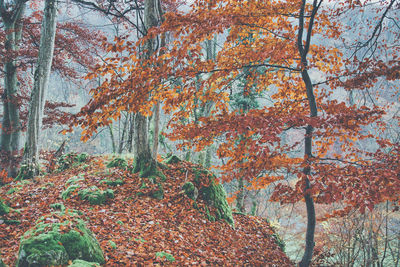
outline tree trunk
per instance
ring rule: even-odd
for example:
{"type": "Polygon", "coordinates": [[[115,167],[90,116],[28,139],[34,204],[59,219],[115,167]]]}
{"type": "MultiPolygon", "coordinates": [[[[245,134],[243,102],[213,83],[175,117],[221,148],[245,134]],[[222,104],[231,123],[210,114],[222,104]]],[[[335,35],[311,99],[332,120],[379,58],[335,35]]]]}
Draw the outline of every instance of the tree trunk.
{"type": "Polygon", "coordinates": [[[21,39],[22,31],[22,19],[25,9],[25,1],[21,0],[15,2],[15,6],[11,11],[6,8],[4,1],[0,1],[0,15],[3,22],[6,33],[5,40],[5,44],[6,54],[11,56],[5,59],[4,76],[4,92],[2,96],[3,106],[3,119],[0,142],[0,151],[2,158],[2,167],[8,171],[8,175],[12,177],[16,177],[17,164],[17,160],[20,138],[21,124],[19,115],[18,92],[17,65],[16,53],[19,49],[19,43],[21,39]]]}
{"type": "Polygon", "coordinates": [[[128,152],[131,153],[132,153],[133,149],[133,142],[134,126],[134,114],[130,113],[129,114],[129,120],[130,126],[128,138],[128,152]]]}
{"type": "Polygon", "coordinates": [[[243,178],[239,178],[238,181],[238,192],[236,202],[236,207],[239,211],[243,213],[245,212],[244,207],[244,183],[243,178]]]}
{"type": "Polygon", "coordinates": [[[125,140],[126,136],[126,132],[128,127],[129,121],[129,114],[127,114],[127,116],[125,118],[122,134],[120,139],[119,142],[118,154],[122,154],[122,153],[124,149],[125,140]]]}
{"type": "Polygon", "coordinates": [[[112,147],[112,153],[116,153],[116,147],[115,140],[113,132],[112,125],[109,125],[107,126],[109,130],[110,136],[112,147]]]}
{"type": "MultiPolygon", "coordinates": [[[[140,113],[136,113],[135,116],[134,148],[134,155],[135,161],[134,172],[141,172],[140,176],[145,177],[149,175],[154,172],[155,164],[155,160],[152,156],[148,140],[148,121],[146,117],[140,113]]],[[[144,27],[146,32],[152,27],[157,26],[160,19],[161,14],[159,14],[159,0],[144,0],[144,27]]],[[[154,39],[150,39],[145,42],[144,49],[145,53],[143,56],[144,59],[149,59],[154,52],[155,45],[153,44],[155,41],[154,39]]]]}
{"type": "Polygon", "coordinates": [[[160,103],[158,100],[156,104],[155,103],[154,116],[154,122],[153,120],[154,126],[153,147],[152,148],[152,157],[155,159],[157,159],[158,150],[159,140],[159,134],[160,114],[160,103]]]}
{"type": "MultiPolygon", "coordinates": [[[[299,264],[300,267],[305,267],[310,266],[311,261],[315,244],[314,237],[316,222],[316,216],[313,198],[310,191],[311,187],[309,177],[311,174],[311,164],[310,159],[313,157],[312,152],[312,138],[313,128],[310,124],[306,126],[304,159],[306,163],[306,167],[302,170],[305,176],[304,192],[304,196],[307,212],[307,225],[305,245],[305,250],[302,259],[299,264]]],[[[304,18],[306,17],[304,13],[305,12],[306,0],[303,0],[300,10],[299,19],[299,25],[297,45],[301,60],[301,66],[302,68],[301,75],[306,88],[306,92],[310,113],[310,117],[317,117],[318,113],[316,101],[314,94],[313,87],[308,71],[308,65],[307,56],[311,42],[312,30],[315,16],[323,0],[313,0],[313,6],[309,20],[306,39],[305,43],[303,45],[303,33],[305,25],[304,18]]]]}
{"type": "Polygon", "coordinates": [[[48,86],[50,75],[54,49],[56,28],[57,6],[57,0],[46,0],[45,2],[44,13],[41,30],[41,34],[38,59],[34,77],[34,84],[31,96],[29,111],[27,130],[27,138],[24,149],[23,164],[20,171],[19,178],[22,179],[29,179],[39,174],[39,149],[38,144],[41,127],[41,122],[46,99],[45,94],[48,86]]]}

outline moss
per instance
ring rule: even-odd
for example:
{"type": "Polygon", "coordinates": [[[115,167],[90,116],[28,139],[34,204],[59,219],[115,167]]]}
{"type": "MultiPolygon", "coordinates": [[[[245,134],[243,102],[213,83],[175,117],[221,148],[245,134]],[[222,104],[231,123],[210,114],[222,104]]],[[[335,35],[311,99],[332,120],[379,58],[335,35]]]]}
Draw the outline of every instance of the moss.
{"type": "Polygon", "coordinates": [[[194,200],[196,200],[198,195],[198,190],[194,185],[194,184],[190,182],[186,182],[183,186],[182,188],[187,196],[190,198],[194,200]]]}
{"type": "Polygon", "coordinates": [[[221,184],[216,184],[216,177],[207,170],[199,167],[194,170],[195,178],[194,177],[195,186],[199,188],[199,196],[207,202],[207,204],[213,207],[215,211],[215,214],[210,214],[209,218],[213,217],[217,220],[223,219],[230,225],[234,226],[234,222],[231,209],[227,202],[226,198],[226,194],[224,189],[221,184]]]}
{"type": "Polygon", "coordinates": [[[0,215],[4,215],[9,213],[10,209],[4,202],[3,199],[0,198],[0,215]]]}
{"type": "Polygon", "coordinates": [[[65,211],[65,206],[61,203],[52,203],[54,204],[50,204],[50,206],[52,209],[62,211],[62,212],[65,211]]]}
{"type": "Polygon", "coordinates": [[[25,180],[34,178],[36,175],[36,174],[40,173],[40,171],[38,165],[30,164],[22,164],[20,168],[19,172],[16,178],[14,179],[19,181],[21,180],[25,180]]]}
{"type": "Polygon", "coordinates": [[[122,158],[116,157],[107,164],[107,168],[119,168],[125,170],[127,169],[128,165],[127,161],[126,160],[122,158]]]}
{"type": "Polygon", "coordinates": [[[165,160],[164,162],[167,164],[175,164],[181,162],[181,160],[176,155],[172,155],[166,159],[165,160]]]}
{"type": "Polygon", "coordinates": [[[111,247],[111,248],[116,249],[117,247],[116,243],[111,240],[108,241],[108,242],[111,247]]]}
{"type": "MultiPolygon", "coordinates": [[[[133,171],[134,173],[138,173],[139,171],[139,176],[144,178],[148,178],[152,184],[157,184],[157,190],[151,192],[151,196],[155,198],[160,200],[163,199],[164,195],[164,190],[162,184],[160,183],[166,181],[166,176],[157,168],[157,164],[155,160],[150,159],[150,161],[148,157],[140,156],[142,157],[135,158],[133,171]]],[[[143,182],[142,185],[143,187],[143,182]]]]}
{"type": "Polygon", "coordinates": [[[124,184],[124,181],[121,179],[119,178],[115,180],[111,180],[105,179],[100,181],[100,183],[105,183],[110,186],[119,186],[124,184]]]}
{"type": "Polygon", "coordinates": [[[75,184],[80,181],[84,181],[85,180],[84,177],[80,176],[74,176],[70,178],[69,178],[66,183],[67,185],[70,184],[75,184]]]}
{"type": "Polygon", "coordinates": [[[174,262],[175,261],[175,257],[174,259],[173,255],[170,254],[163,251],[159,252],[157,252],[156,255],[157,256],[155,257],[164,258],[170,262],[174,262]]]}
{"type": "Polygon", "coordinates": [[[73,152],[64,155],[59,158],[58,163],[58,171],[63,171],[74,166],[77,166],[87,161],[89,157],[90,156],[86,153],[84,153],[78,154],[73,152]]]}
{"type": "Polygon", "coordinates": [[[2,260],[1,256],[0,258],[0,267],[6,267],[6,266],[2,260]]]}
{"type": "Polygon", "coordinates": [[[61,215],[68,218],[61,223],[44,223],[48,217],[42,217],[35,226],[26,232],[22,238],[18,257],[17,266],[44,266],[65,265],[69,260],[80,259],[95,262],[102,264],[105,262],[103,254],[97,241],[92,233],[86,227],[84,222],[78,217],[76,213],[54,213],[56,217],[61,215]],[[69,228],[69,231],[64,230],[69,228]]]}
{"type": "Polygon", "coordinates": [[[283,252],[285,252],[286,243],[285,242],[280,236],[279,234],[275,232],[272,236],[276,244],[280,247],[283,252]]]}
{"type": "Polygon", "coordinates": [[[153,191],[151,194],[153,198],[161,200],[162,198],[163,200],[164,195],[164,191],[163,187],[161,183],[157,183],[157,190],[153,191]]]}
{"type": "Polygon", "coordinates": [[[110,198],[114,198],[114,191],[111,189],[107,189],[104,191],[95,186],[85,189],[81,190],[78,192],[78,196],[83,200],[87,200],[91,205],[100,205],[102,204],[110,198]]]}
{"type": "Polygon", "coordinates": [[[59,265],[63,265],[67,263],[69,258],[66,250],[62,244],[60,244],[60,240],[61,234],[57,232],[52,232],[45,234],[41,234],[28,239],[22,241],[18,255],[18,259],[17,266],[36,266],[59,265]]]}
{"type": "Polygon", "coordinates": [[[205,207],[206,211],[206,214],[209,221],[214,222],[216,221],[215,217],[211,215],[209,210],[208,206],[205,207]]]}
{"type": "Polygon", "coordinates": [[[86,162],[89,157],[90,156],[86,153],[82,153],[77,155],[76,154],[75,160],[77,163],[81,163],[86,162]]]}
{"type": "Polygon", "coordinates": [[[62,192],[61,196],[63,200],[65,200],[69,198],[70,198],[71,194],[76,190],[82,186],[75,184],[73,184],[69,186],[66,190],[62,192]]]}
{"type": "Polygon", "coordinates": [[[90,262],[83,260],[77,259],[73,261],[71,265],[67,266],[70,267],[97,267],[101,265],[96,262],[90,262]]]}
{"type": "Polygon", "coordinates": [[[13,193],[18,191],[21,189],[19,188],[13,187],[9,189],[6,193],[7,194],[13,194],[13,193]]]}

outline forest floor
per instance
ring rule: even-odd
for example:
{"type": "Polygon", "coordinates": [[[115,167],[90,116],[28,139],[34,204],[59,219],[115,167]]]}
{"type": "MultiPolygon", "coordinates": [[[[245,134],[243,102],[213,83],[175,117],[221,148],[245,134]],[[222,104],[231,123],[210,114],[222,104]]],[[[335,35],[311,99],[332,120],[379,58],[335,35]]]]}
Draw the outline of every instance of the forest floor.
{"type": "MultiPolygon", "coordinates": [[[[104,157],[90,157],[88,162],[61,172],[41,176],[32,181],[12,182],[0,188],[0,195],[11,208],[11,211],[0,220],[0,250],[2,259],[6,265],[15,266],[21,236],[34,225],[37,219],[55,210],[49,206],[54,203],[62,203],[68,209],[74,209],[82,212],[88,227],[96,236],[104,253],[106,261],[105,266],[162,265],[180,266],[184,265],[205,266],[215,265],[234,266],[293,266],[293,264],[279,247],[273,236],[274,231],[263,218],[238,214],[234,214],[235,226],[234,228],[224,221],[210,222],[206,215],[193,207],[193,201],[182,192],[182,186],[185,182],[194,180],[193,169],[195,165],[188,162],[181,162],[171,165],[163,171],[167,178],[163,184],[165,192],[164,199],[158,200],[146,195],[145,190],[151,190],[151,186],[145,189],[141,186],[146,178],[141,178],[136,174],[117,168],[107,168],[106,165],[110,158],[104,157]],[[68,188],[67,180],[75,176],[82,178],[78,183],[83,189],[95,185],[101,189],[113,188],[116,197],[101,205],[91,205],[86,201],[79,199],[76,192],[72,192],[71,197],[64,200],[60,194],[68,188]],[[121,179],[126,183],[111,187],[105,183],[99,182],[104,179],[112,180],[121,179]],[[20,224],[6,224],[3,220],[17,220],[20,224]],[[159,256],[163,255],[173,255],[173,258],[159,256]]],[[[200,208],[206,204],[198,198],[197,203],[200,208]]]]}

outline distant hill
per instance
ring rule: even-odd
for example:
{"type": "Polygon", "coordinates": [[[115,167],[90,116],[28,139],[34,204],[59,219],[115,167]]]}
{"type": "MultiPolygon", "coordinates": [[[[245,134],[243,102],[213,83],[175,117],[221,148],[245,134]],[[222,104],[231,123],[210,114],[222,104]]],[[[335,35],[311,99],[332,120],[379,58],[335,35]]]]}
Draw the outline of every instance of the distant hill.
{"type": "Polygon", "coordinates": [[[99,242],[106,262],[104,266],[160,265],[229,266],[235,265],[268,266],[294,266],[278,245],[279,241],[270,225],[264,219],[247,215],[233,214],[234,226],[230,225],[229,220],[219,219],[224,217],[212,201],[205,199],[205,191],[201,188],[209,186],[212,175],[195,164],[181,161],[172,161],[163,168],[166,179],[162,182],[163,198],[153,192],[159,190],[158,184],[131,172],[126,167],[132,164],[121,161],[110,165],[112,158],[102,157],[85,157],[78,162],[70,162],[62,167],[64,170],[38,177],[33,181],[12,182],[0,187],[0,196],[10,208],[9,212],[0,216],[0,255],[6,265],[15,266],[21,236],[29,229],[34,226],[37,219],[56,210],[76,210],[87,223],[87,227],[92,231],[99,242]]]}

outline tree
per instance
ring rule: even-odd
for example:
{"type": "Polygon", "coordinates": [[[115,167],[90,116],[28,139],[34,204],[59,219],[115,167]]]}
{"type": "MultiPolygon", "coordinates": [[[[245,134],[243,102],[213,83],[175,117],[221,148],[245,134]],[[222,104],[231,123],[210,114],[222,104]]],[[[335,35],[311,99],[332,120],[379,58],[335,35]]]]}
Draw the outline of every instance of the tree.
{"type": "Polygon", "coordinates": [[[0,2],[0,15],[4,24],[5,32],[5,49],[7,55],[4,66],[4,89],[2,97],[3,105],[3,117],[0,147],[1,156],[3,157],[4,167],[12,177],[16,175],[16,168],[15,164],[17,153],[19,148],[21,124],[19,113],[19,105],[17,96],[19,89],[17,74],[17,67],[18,63],[15,56],[18,52],[22,34],[23,23],[23,17],[27,0],[18,0],[6,4],[4,0],[0,2]]]}
{"type": "MultiPolygon", "coordinates": [[[[3,118],[1,138],[1,164],[12,177],[16,177],[20,159],[20,135],[26,128],[28,116],[27,112],[32,88],[32,75],[37,60],[41,33],[40,28],[42,17],[42,11],[38,10],[37,1],[9,1],[3,5],[1,23],[5,26],[0,29],[0,37],[10,41],[0,44],[1,65],[5,71],[0,73],[0,77],[5,79],[3,94],[3,118]],[[28,2],[31,12],[29,16],[24,16],[23,11],[28,2]],[[11,20],[15,20],[14,25],[11,20]]],[[[100,50],[98,44],[103,41],[104,35],[97,31],[87,29],[79,22],[64,21],[60,23],[56,33],[55,50],[52,68],[54,74],[59,75],[60,79],[80,83],[81,69],[93,65],[95,56],[100,50]]],[[[43,122],[43,127],[49,127],[56,124],[69,122],[70,115],[58,108],[71,106],[66,103],[48,101],[44,103],[46,116],[43,122]]]]}
{"type": "Polygon", "coordinates": [[[27,129],[27,138],[24,149],[23,161],[20,172],[18,176],[19,179],[25,179],[32,178],[39,174],[39,156],[38,143],[42,122],[41,123],[45,102],[46,100],[45,95],[48,85],[53,57],[56,29],[57,7],[57,0],[45,0],[44,14],[42,24],[40,43],[38,60],[34,76],[34,85],[32,90],[29,108],[29,113],[27,129]]]}
{"type": "MultiPolygon", "coordinates": [[[[90,136],[97,127],[118,116],[118,109],[133,108],[148,112],[157,99],[164,98],[164,111],[174,113],[170,125],[173,131],[168,137],[172,140],[183,140],[183,146],[200,150],[219,140],[218,157],[227,159],[224,165],[220,167],[223,181],[230,181],[239,177],[245,178],[253,188],[264,188],[272,185],[275,190],[271,200],[284,203],[306,202],[308,220],[305,251],[300,266],[309,266],[313,254],[315,221],[314,203],[330,204],[341,201],[346,202],[346,207],[326,216],[338,216],[358,208],[362,213],[367,208],[372,210],[376,204],[388,200],[397,201],[399,196],[398,185],[399,175],[399,144],[364,130],[370,125],[376,125],[380,130],[385,131],[385,106],[346,103],[343,99],[335,99],[332,94],[349,90],[364,90],[357,85],[374,86],[376,75],[384,76],[382,72],[363,73],[368,68],[377,69],[366,64],[367,60],[356,68],[362,75],[346,70],[349,62],[331,40],[336,40],[344,35],[344,27],[337,20],[336,14],[352,7],[354,1],[349,1],[338,7],[323,5],[323,1],[230,1],[228,6],[225,1],[195,1],[190,12],[165,13],[166,20],[161,27],[150,30],[145,40],[165,32],[173,36],[174,41],[168,48],[160,48],[163,53],[152,53],[150,58],[140,61],[137,53],[128,58],[121,58],[127,71],[125,81],[121,83],[113,79],[92,91],[93,99],[79,114],[78,122],[85,127],[84,138],[90,136]],[[249,87],[254,85],[258,92],[268,92],[271,101],[261,109],[252,109],[244,114],[229,108],[229,90],[236,82],[245,68],[259,68],[263,70],[253,74],[247,82],[249,87]],[[208,60],[200,44],[222,33],[226,34],[225,41],[215,60],[208,60]],[[204,105],[208,100],[216,104],[209,116],[199,118],[196,123],[182,124],[183,119],[192,116],[199,106],[204,105]],[[236,42],[251,31],[255,32],[253,41],[236,42]],[[375,148],[363,148],[357,142],[367,141],[375,143],[375,148]],[[327,81],[313,81],[310,72],[321,75],[327,81]],[[207,73],[207,79],[201,80],[197,76],[207,73]],[[107,90],[111,85],[119,90],[107,90]],[[284,177],[290,177],[290,181],[285,181],[284,177]]],[[[114,75],[109,66],[99,66],[90,76],[102,74],[114,75]]],[[[391,66],[391,79],[399,79],[393,61],[397,57],[397,53],[385,66],[391,66]]],[[[122,42],[115,45],[114,50],[132,51],[132,44],[122,42]]]]}

